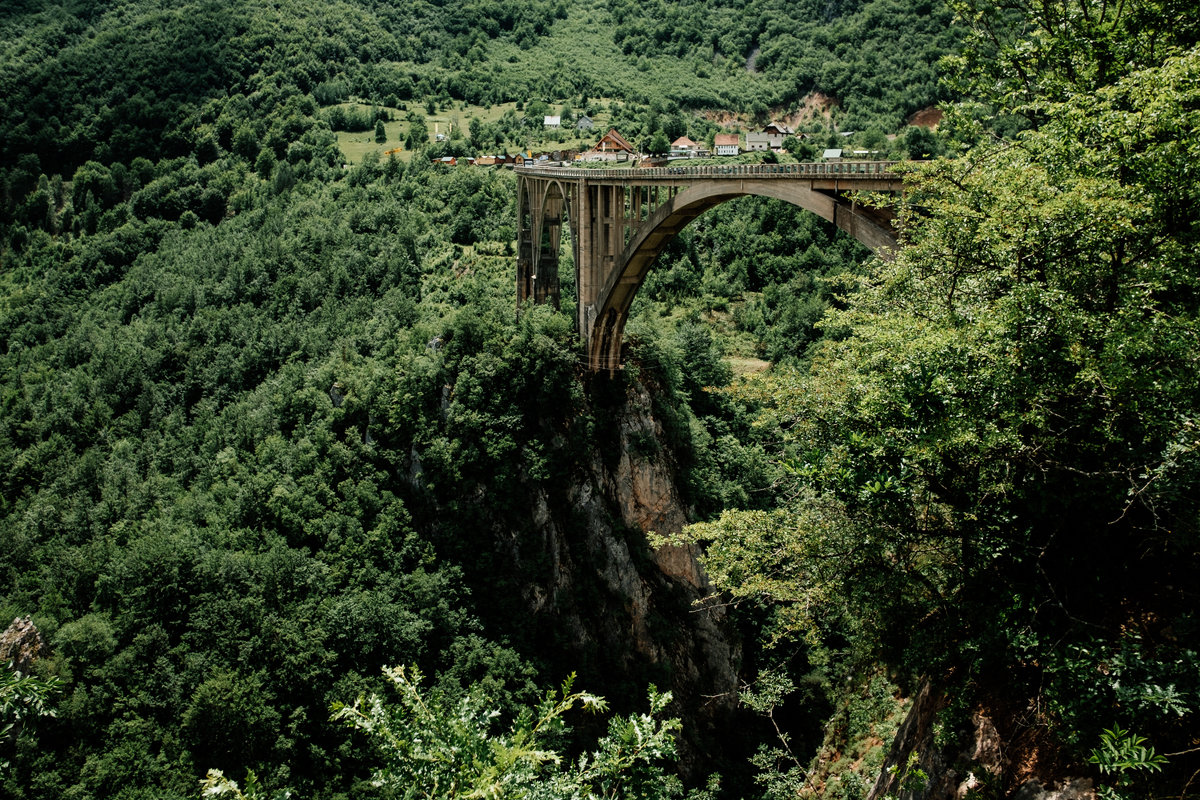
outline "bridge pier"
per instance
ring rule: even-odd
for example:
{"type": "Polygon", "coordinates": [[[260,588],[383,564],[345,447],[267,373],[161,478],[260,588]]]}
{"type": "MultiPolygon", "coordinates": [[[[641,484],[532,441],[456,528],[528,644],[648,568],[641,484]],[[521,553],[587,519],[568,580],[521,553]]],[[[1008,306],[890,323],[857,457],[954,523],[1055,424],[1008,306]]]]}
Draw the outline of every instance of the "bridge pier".
{"type": "Polygon", "coordinates": [[[565,198],[554,184],[521,181],[518,186],[518,216],[517,291],[519,303],[530,298],[536,303],[553,302],[557,308],[560,298],[558,260],[565,198]]]}
{"type": "Polygon", "coordinates": [[[577,326],[586,348],[589,371],[618,371],[624,327],[632,301],[657,255],[682,228],[706,210],[734,198],[747,195],[775,197],[817,213],[871,248],[882,258],[890,258],[899,247],[889,208],[863,207],[854,194],[859,191],[897,194],[903,189],[900,178],[889,172],[894,162],[846,162],[834,164],[745,165],[606,170],[558,168],[518,168],[518,226],[517,301],[560,303],[558,264],[563,221],[570,226],[578,298],[577,326]]]}

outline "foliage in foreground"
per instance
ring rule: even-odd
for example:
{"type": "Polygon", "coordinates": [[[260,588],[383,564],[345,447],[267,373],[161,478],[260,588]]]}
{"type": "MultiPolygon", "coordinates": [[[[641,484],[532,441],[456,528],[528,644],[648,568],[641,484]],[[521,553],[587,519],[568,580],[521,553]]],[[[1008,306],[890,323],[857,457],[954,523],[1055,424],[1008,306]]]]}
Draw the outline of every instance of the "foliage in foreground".
{"type": "MultiPolygon", "coordinates": [[[[11,662],[0,671],[0,747],[8,747],[10,737],[18,726],[42,716],[55,717],[55,711],[49,702],[57,692],[61,683],[57,678],[44,679],[33,675],[26,675],[15,669],[11,662]]],[[[4,773],[9,763],[0,759],[0,773],[4,773]]]]}
{"type": "MultiPolygon", "coordinates": [[[[810,371],[781,370],[741,387],[739,397],[761,408],[760,427],[782,432],[778,459],[790,475],[792,502],[777,510],[733,512],[692,532],[708,544],[708,566],[716,582],[742,601],[769,609],[779,638],[800,636],[865,662],[879,657],[907,676],[922,671],[948,677],[978,703],[989,694],[1036,696],[1035,728],[1048,729],[1080,764],[1115,722],[1167,750],[1189,751],[1200,701],[1196,596],[1191,586],[1200,535],[1200,389],[1195,380],[1199,336],[1200,146],[1200,50],[1169,45],[1155,67],[1131,72],[1091,92],[1037,101],[1038,126],[1005,143],[983,142],[959,159],[932,164],[914,172],[902,222],[907,245],[894,263],[878,263],[847,306],[824,323],[850,335],[823,341],[810,371]]],[[[1184,780],[1167,768],[1164,780],[1184,780]]]]}
{"type": "Polygon", "coordinates": [[[604,698],[574,689],[574,675],[564,682],[558,693],[549,692],[535,709],[523,709],[505,733],[493,733],[501,713],[475,689],[457,699],[437,690],[422,690],[420,671],[398,667],[383,670],[398,696],[394,705],[375,695],[360,698],[353,706],[334,705],[334,718],[366,733],[384,761],[374,775],[374,783],[385,790],[385,796],[429,798],[526,798],[530,800],[561,798],[662,798],[682,795],[678,779],[666,773],[662,765],[676,757],[675,736],[681,727],[678,719],[657,719],[671,700],[671,694],[650,689],[648,713],[611,718],[607,733],[592,751],[573,758],[562,753],[569,728],[564,716],[576,709],[596,714],[608,710],[604,698]]]}
{"type": "Polygon", "coordinates": [[[201,799],[206,800],[287,800],[293,796],[289,790],[280,790],[269,792],[263,788],[257,776],[252,770],[247,773],[244,790],[239,786],[237,782],[226,777],[221,770],[210,769],[205,779],[201,781],[201,799]]]}

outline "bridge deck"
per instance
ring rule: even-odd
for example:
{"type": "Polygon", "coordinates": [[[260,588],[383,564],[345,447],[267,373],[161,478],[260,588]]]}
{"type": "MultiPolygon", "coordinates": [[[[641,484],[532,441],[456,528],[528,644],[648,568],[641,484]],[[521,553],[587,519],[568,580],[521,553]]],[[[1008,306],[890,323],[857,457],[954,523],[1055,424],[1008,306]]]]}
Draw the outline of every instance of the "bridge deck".
{"type": "Polygon", "coordinates": [[[839,162],[808,162],[784,164],[741,164],[721,165],[611,168],[587,168],[552,166],[517,166],[515,171],[524,176],[555,179],[585,179],[597,183],[672,183],[708,179],[747,177],[767,179],[826,178],[859,181],[885,180],[898,182],[901,177],[892,170],[900,161],[843,161],[839,162]]]}

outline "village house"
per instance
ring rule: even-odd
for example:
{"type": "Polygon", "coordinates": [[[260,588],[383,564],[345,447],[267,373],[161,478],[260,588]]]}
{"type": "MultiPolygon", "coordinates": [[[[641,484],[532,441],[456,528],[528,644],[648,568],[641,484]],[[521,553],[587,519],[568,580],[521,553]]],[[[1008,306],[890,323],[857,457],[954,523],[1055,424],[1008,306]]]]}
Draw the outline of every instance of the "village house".
{"type": "Polygon", "coordinates": [[[738,155],[740,151],[740,138],[738,134],[717,134],[714,138],[714,144],[715,154],[718,156],[738,155]]]}
{"type": "Polygon", "coordinates": [[[544,127],[551,129],[559,129],[561,126],[561,116],[548,116],[544,116],[544,127]]]}
{"type": "Polygon", "coordinates": [[[787,137],[795,135],[794,129],[789,126],[774,122],[770,122],[761,132],[746,134],[746,149],[752,151],[762,151],[769,150],[778,151],[782,149],[783,140],[787,137]]]}
{"type": "Polygon", "coordinates": [[[594,123],[592,119],[586,115],[582,114],[577,118],[575,125],[576,130],[584,131],[587,130],[592,130],[594,127],[594,123]]]}
{"type": "Polygon", "coordinates": [[[669,159],[695,158],[708,156],[707,151],[698,143],[683,135],[670,144],[669,159]]]}
{"type": "Polygon", "coordinates": [[[579,156],[579,161],[630,161],[636,158],[635,148],[612,127],[601,139],[593,149],[586,151],[579,156]]]}

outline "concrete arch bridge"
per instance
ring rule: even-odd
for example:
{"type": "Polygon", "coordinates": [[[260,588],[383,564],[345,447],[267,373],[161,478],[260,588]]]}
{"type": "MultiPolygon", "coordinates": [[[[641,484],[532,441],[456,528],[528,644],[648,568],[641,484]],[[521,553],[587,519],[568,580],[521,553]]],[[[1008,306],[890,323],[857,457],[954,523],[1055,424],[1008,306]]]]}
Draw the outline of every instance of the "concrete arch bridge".
{"type": "Polygon", "coordinates": [[[619,370],[623,333],[631,303],[659,252],[685,225],[710,208],[740,196],[753,195],[777,198],[800,206],[832,222],[885,258],[898,248],[891,208],[867,208],[855,202],[855,191],[900,193],[902,180],[890,170],[897,162],[839,162],[619,169],[594,169],[555,167],[518,167],[518,239],[517,302],[559,302],[558,265],[562,223],[569,224],[578,298],[578,329],[585,342],[591,372],[619,370]]]}

